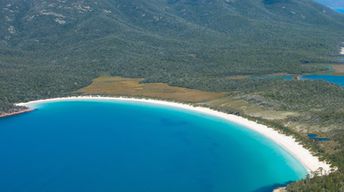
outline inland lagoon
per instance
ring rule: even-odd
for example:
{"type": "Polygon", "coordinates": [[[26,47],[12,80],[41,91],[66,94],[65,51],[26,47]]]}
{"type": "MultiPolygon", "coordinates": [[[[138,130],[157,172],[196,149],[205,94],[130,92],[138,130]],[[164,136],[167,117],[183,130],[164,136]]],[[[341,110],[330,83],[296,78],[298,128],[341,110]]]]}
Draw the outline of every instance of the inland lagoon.
{"type": "Polygon", "coordinates": [[[243,126],[222,118],[176,107],[132,101],[88,100],[64,100],[31,104],[35,111],[0,119],[0,191],[5,192],[42,191],[87,192],[102,191],[131,192],[191,192],[219,192],[238,191],[243,192],[258,191],[271,191],[275,188],[303,178],[308,174],[305,166],[286,150],[279,145],[262,135],[243,126]]]}
{"type": "Polygon", "coordinates": [[[302,80],[320,80],[325,81],[338,86],[343,87],[344,87],[344,76],[342,75],[335,75],[327,74],[329,75],[323,74],[314,74],[312,75],[304,75],[302,76],[302,80]]]}

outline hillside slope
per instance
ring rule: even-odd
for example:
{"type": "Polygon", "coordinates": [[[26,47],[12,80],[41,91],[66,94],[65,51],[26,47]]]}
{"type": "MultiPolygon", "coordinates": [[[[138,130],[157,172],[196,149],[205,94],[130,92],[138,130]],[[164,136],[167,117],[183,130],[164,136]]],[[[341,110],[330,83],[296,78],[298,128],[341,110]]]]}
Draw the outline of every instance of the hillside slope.
{"type": "Polygon", "coordinates": [[[143,77],[148,81],[173,82],[177,79],[190,78],[223,78],[234,75],[308,72],[322,69],[314,65],[309,65],[316,63],[333,62],[331,55],[336,54],[343,38],[344,18],[330,10],[310,0],[148,0],[101,0],[97,1],[85,0],[48,0],[2,0],[0,4],[0,58],[1,96],[11,103],[24,98],[34,98],[65,94],[88,84],[93,78],[103,74],[138,77],[143,77]]]}

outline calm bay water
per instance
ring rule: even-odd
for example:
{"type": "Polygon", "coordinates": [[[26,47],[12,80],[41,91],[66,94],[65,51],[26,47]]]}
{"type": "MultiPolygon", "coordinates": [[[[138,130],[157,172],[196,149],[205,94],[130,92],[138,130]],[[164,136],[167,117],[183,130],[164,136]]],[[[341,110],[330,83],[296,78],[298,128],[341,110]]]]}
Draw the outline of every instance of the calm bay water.
{"type": "Polygon", "coordinates": [[[280,147],[256,133],[234,124],[215,117],[207,116],[194,112],[154,105],[139,103],[94,101],[66,101],[40,104],[37,110],[21,115],[0,119],[0,192],[28,192],[55,191],[64,192],[75,191],[92,192],[97,191],[134,192],[191,192],[266,191],[270,191],[278,185],[303,178],[306,172],[302,165],[280,147]]]}

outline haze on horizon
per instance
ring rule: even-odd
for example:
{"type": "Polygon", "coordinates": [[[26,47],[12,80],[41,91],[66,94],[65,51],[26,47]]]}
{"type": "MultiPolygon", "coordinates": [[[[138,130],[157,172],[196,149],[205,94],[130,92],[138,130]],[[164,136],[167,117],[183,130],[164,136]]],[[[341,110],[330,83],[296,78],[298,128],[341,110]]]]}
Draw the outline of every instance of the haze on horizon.
{"type": "Polygon", "coordinates": [[[344,13],[344,1],[336,0],[315,0],[318,2],[331,8],[332,9],[333,9],[339,12],[344,13]]]}

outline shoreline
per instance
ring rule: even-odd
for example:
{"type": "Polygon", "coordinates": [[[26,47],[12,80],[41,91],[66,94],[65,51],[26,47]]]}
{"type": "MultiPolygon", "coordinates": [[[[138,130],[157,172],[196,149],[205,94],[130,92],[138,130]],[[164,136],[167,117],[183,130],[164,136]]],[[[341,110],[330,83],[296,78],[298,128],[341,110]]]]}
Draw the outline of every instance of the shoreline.
{"type": "Polygon", "coordinates": [[[246,128],[256,132],[260,134],[266,138],[270,140],[284,149],[304,166],[310,176],[314,176],[314,172],[315,173],[320,176],[327,175],[336,170],[336,168],[331,168],[330,164],[324,161],[320,161],[318,157],[314,155],[307,149],[303,147],[300,143],[296,141],[294,137],[285,135],[272,128],[266,126],[247,119],[243,117],[214,110],[209,108],[169,101],[165,101],[156,99],[134,98],[122,97],[114,97],[92,96],[76,96],[72,97],[63,97],[59,98],[45,99],[16,104],[17,106],[21,106],[28,107],[30,111],[35,109],[36,104],[52,102],[65,101],[78,101],[82,100],[89,101],[112,101],[135,102],[166,106],[181,109],[187,110],[200,113],[207,115],[214,116],[243,126],[246,128]]]}
{"type": "Polygon", "coordinates": [[[340,55],[344,55],[344,47],[342,47],[340,53],[340,55]]]}
{"type": "Polygon", "coordinates": [[[25,113],[31,112],[35,109],[29,108],[25,109],[23,109],[15,112],[5,113],[0,115],[0,119],[3,118],[4,118],[12,116],[19,115],[25,113]]]}

